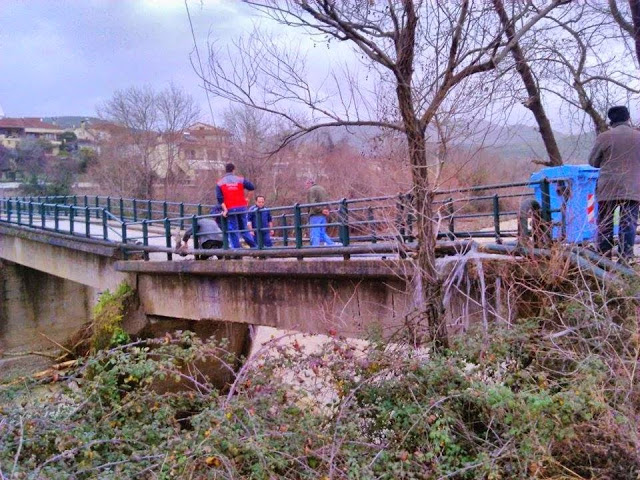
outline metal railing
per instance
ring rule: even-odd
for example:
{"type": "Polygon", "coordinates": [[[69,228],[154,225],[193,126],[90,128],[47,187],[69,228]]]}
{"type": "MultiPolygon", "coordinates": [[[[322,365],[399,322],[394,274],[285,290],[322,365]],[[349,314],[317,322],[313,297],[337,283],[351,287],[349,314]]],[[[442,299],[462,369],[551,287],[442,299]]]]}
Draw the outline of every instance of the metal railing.
{"type": "MultiPolygon", "coordinates": [[[[230,250],[229,234],[239,234],[250,230],[230,230],[226,217],[209,213],[214,205],[102,196],[73,195],[67,196],[0,198],[0,221],[70,235],[119,243],[126,253],[137,249],[144,252],[144,258],[149,259],[148,252],[153,245],[162,247],[168,259],[172,260],[171,245],[172,231],[193,228],[194,248],[199,246],[198,220],[208,218],[218,222],[223,233],[223,250],[230,250]]],[[[304,250],[310,247],[307,239],[310,235],[309,211],[314,207],[327,208],[330,212],[326,227],[331,236],[344,247],[365,243],[372,244],[389,242],[412,244],[417,239],[416,225],[418,217],[411,192],[398,195],[336,200],[320,204],[297,203],[293,205],[272,207],[257,211],[256,224],[250,233],[255,235],[259,250],[281,249],[304,250]],[[263,244],[262,235],[255,234],[267,230],[274,230],[274,247],[268,247],[263,244]],[[274,226],[261,225],[262,211],[270,211],[274,226]]],[[[549,193],[551,180],[538,183],[524,182],[435,191],[433,200],[434,218],[440,239],[493,238],[499,243],[505,238],[517,236],[518,205],[523,199],[533,197],[532,186],[538,185],[542,193],[542,218],[550,222],[552,212],[549,193]],[[515,219],[513,226],[507,222],[515,219]]]]}

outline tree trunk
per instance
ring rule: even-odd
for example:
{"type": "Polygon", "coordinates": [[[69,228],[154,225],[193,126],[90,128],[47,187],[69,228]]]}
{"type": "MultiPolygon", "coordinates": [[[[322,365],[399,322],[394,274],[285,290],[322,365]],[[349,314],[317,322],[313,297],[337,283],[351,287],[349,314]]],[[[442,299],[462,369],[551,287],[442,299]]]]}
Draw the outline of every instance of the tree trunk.
{"type": "Polygon", "coordinates": [[[630,7],[632,16],[633,27],[636,52],[637,57],[639,66],[640,66],[640,0],[629,0],[630,7]]]}
{"type": "Polygon", "coordinates": [[[423,330],[426,325],[428,339],[435,342],[436,347],[448,347],[448,338],[442,298],[441,284],[435,263],[435,252],[436,236],[433,211],[433,192],[430,186],[426,157],[425,142],[424,134],[420,131],[407,132],[414,190],[413,203],[416,214],[417,224],[418,252],[417,263],[420,279],[420,304],[421,310],[416,334],[423,330]]]}
{"type": "Polygon", "coordinates": [[[410,88],[403,82],[397,88],[398,99],[405,126],[412,174],[413,192],[413,201],[411,207],[415,208],[418,245],[417,267],[420,283],[419,314],[415,326],[414,335],[415,343],[421,343],[425,335],[429,341],[433,341],[436,348],[448,347],[448,336],[442,298],[442,289],[435,263],[435,250],[436,236],[433,209],[433,192],[430,186],[426,150],[424,128],[422,128],[411,107],[410,88]]]}
{"type": "MultiPolygon", "coordinates": [[[[524,54],[518,42],[515,42],[511,50],[512,55],[516,63],[516,68],[522,79],[529,97],[525,105],[533,113],[541,134],[549,159],[548,165],[553,166],[558,166],[563,164],[560,152],[549,120],[545,112],[542,104],[539,90],[532,72],[527,62],[524,54]]],[[[507,14],[502,0],[493,0],[494,7],[499,17],[508,39],[511,42],[515,36],[515,29],[507,14]]]]}
{"type": "Polygon", "coordinates": [[[414,340],[416,344],[421,343],[424,337],[433,342],[435,348],[448,347],[448,338],[444,313],[441,285],[435,263],[435,237],[433,217],[433,193],[430,187],[425,140],[426,124],[422,125],[416,114],[412,92],[412,84],[416,31],[418,20],[416,9],[411,0],[405,0],[404,9],[406,16],[405,28],[401,29],[396,40],[397,59],[395,73],[397,82],[396,91],[400,113],[402,118],[408,145],[413,184],[413,205],[415,209],[418,244],[417,266],[420,283],[419,313],[414,332],[414,340]]]}

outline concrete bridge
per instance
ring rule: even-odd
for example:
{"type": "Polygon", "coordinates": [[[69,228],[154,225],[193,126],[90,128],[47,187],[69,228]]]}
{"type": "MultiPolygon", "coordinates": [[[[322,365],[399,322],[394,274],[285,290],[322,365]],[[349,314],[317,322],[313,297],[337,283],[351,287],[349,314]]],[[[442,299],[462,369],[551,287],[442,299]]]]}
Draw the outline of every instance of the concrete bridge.
{"type": "MultiPolygon", "coordinates": [[[[365,337],[373,333],[389,338],[403,326],[413,310],[415,286],[412,260],[392,253],[361,255],[362,247],[355,246],[345,249],[350,259],[335,255],[318,258],[249,258],[230,260],[182,260],[176,256],[169,262],[164,254],[152,253],[151,261],[135,260],[132,255],[125,255],[122,244],[0,222],[0,299],[0,348],[4,350],[33,349],[53,341],[62,342],[64,337],[88,321],[99,293],[107,289],[113,290],[123,281],[136,289],[140,307],[138,313],[128,320],[126,327],[133,332],[152,331],[155,335],[165,329],[194,327],[200,323],[215,324],[218,335],[236,338],[238,347],[246,345],[247,325],[265,326],[308,333],[333,333],[353,337],[365,337]]],[[[474,315],[481,319],[480,284],[471,288],[453,289],[449,297],[449,322],[452,328],[462,328],[474,315]]],[[[457,261],[455,256],[438,259],[444,277],[450,276],[457,261]]],[[[491,261],[492,255],[487,255],[484,261],[491,261]]],[[[495,295],[490,291],[485,300],[495,295]]],[[[384,251],[378,244],[374,250],[384,251]]]]}

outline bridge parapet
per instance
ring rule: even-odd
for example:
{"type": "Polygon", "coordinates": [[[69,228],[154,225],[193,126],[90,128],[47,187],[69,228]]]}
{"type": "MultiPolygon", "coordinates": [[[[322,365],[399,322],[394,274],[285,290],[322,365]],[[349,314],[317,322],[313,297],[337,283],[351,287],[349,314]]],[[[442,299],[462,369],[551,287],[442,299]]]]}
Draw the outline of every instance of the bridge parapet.
{"type": "MultiPolygon", "coordinates": [[[[103,196],[74,195],[53,197],[13,197],[0,199],[0,222],[15,224],[77,236],[99,239],[122,244],[125,255],[130,251],[163,251],[168,261],[172,259],[171,241],[172,233],[190,227],[197,231],[198,219],[207,218],[218,220],[224,233],[243,233],[229,229],[224,216],[208,214],[213,205],[103,196]]],[[[275,249],[308,250],[305,240],[311,227],[307,217],[312,206],[326,206],[331,214],[327,226],[336,240],[345,247],[358,244],[396,243],[396,250],[415,241],[416,214],[411,193],[366,198],[333,200],[322,204],[299,204],[266,208],[274,217],[275,249]]],[[[512,204],[532,196],[531,182],[522,182],[435,191],[433,203],[441,225],[438,235],[439,239],[494,238],[500,243],[502,238],[515,237],[518,229],[505,226],[508,219],[516,220],[519,211],[512,204]]],[[[262,242],[262,235],[256,235],[259,250],[271,251],[262,242]]],[[[260,225],[262,215],[257,215],[257,230],[265,230],[269,227],[260,225]]],[[[195,249],[199,244],[197,232],[193,237],[195,249]]],[[[227,235],[223,235],[224,249],[228,249],[227,235]]]]}

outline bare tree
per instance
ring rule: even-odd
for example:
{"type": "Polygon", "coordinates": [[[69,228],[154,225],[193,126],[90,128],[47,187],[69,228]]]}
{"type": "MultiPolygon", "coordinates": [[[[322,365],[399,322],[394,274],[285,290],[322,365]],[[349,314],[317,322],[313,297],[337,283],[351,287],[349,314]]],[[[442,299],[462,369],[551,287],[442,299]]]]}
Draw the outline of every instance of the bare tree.
{"type": "Polygon", "coordinates": [[[205,80],[209,90],[215,95],[277,115],[286,120],[292,130],[284,143],[325,126],[374,126],[402,131],[406,139],[413,183],[412,193],[418,220],[418,247],[417,264],[421,282],[421,323],[427,325],[427,335],[441,345],[447,344],[440,285],[435,265],[435,226],[432,206],[433,188],[426,146],[426,131],[449,95],[475,75],[492,71],[530,29],[564,1],[552,0],[540,8],[533,8],[533,2],[518,2],[509,21],[514,30],[505,43],[504,31],[490,7],[481,2],[415,2],[411,0],[391,0],[384,2],[313,0],[266,0],[246,2],[283,26],[302,29],[316,40],[327,44],[348,42],[362,59],[366,75],[375,78],[376,87],[387,93],[388,102],[373,101],[365,80],[347,68],[330,72],[324,85],[316,86],[308,75],[304,56],[296,49],[255,31],[247,38],[238,40],[228,51],[226,59],[222,52],[212,48],[210,52],[210,78],[205,80]],[[303,118],[294,107],[302,107],[306,114],[303,118]]]}
{"type": "Polygon", "coordinates": [[[160,175],[163,179],[165,197],[167,196],[170,184],[174,176],[180,153],[179,149],[182,141],[183,130],[196,121],[199,116],[199,110],[192,97],[181,89],[172,84],[165,90],[157,92],[150,87],[133,87],[115,92],[112,98],[97,109],[101,117],[124,128],[120,130],[107,141],[111,144],[109,152],[115,147],[114,142],[119,142],[122,149],[122,156],[135,163],[131,167],[141,174],[136,181],[141,182],[140,187],[136,189],[142,198],[151,198],[154,180],[160,175]]]}
{"type": "Polygon", "coordinates": [[[141,198],[149,198],[149,173],[145,169],[137,148],[127,145],[131,137],[125,132],[115,132],[112,136],[101,141],[99,159],[89,168],[88,177],[97,182],[103,193],[115,196],[141,198]]]}
{"type": "Polygon", "coordinates": [[[630,8],[632,16],[633,28],[633,33],[637,59],[640,67],[640,0],[629,0],[630,8]]]}
{"type": "Polygon", "coordinates": [[[608,129],[604,113],[611,104],[627,100],[640,92],[633,84],[637,84],[636,71],[626,49],[620,53],[621,35],[614,18],[607,11],[585,2],[576,5],[571,9],[559,16],[551,15],[542,27],[537,31],[537,42],[530,46],[530,57],[541,74],[540,87],[542,91],[556,96],[573,112],[584,112],[590,121],[596,134],[608,129]]]}
{"type": "Polygon", "coordinates": [[[156,105],[159,123],[156,128],[159,134],[160,141],[164,148],[158,161],[164,164],[162,169],[165,173],[163,180],[164,197],[168,198],[171,194],[170,189],[175,186],[173,180],[178,180],[180,176],[177,173],[181,156],[181,148],[183,144],[183,131],[197,121],[200,115],[200,110],[193,97],[172,83],[165,89],[156,94],[156,105]]]}
{"type": "Polygon", "coordinates": [[[528,94],[528,99],[523,105],[532,112],[536,120],[549,160],[546,164],[550,166],[555,166],[562,165],[563,161],[555,137],[551,124],[546,114],[542,101],[539,87],[519,42],[514,40],[516,32],[513,21],[508,15],[502,0],[492,0],[494,7],[507,36],[511,44],[511,53],[515,61],[515,67],[521,78],[528,94]]]}
{"type": "Polygon", "coordinates": [[[629,6],[630,20],[626,18],[624,13],[620,11],[616,0],[608,0],[609,11],[623,32],[625,32],[633,39],[638,65],[640,68],[640,0],[628,0],[629,6]]]}

